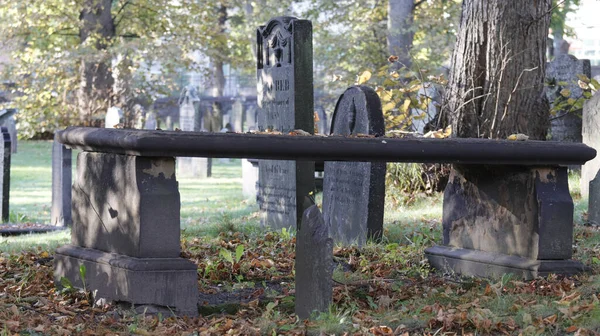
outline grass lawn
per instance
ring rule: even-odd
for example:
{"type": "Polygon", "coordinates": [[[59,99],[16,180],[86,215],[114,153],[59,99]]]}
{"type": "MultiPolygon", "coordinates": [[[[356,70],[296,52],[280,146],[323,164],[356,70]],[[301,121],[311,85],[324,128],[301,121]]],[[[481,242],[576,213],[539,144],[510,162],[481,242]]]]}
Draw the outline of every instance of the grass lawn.
{"type": "MultiPolygon", "coordinates": [[[[575,202],[575,226],[574,257],[592,268],[592,273],[567,278],[555,276],[525,282],[510,276],[495,280],[478,279],[448,274],[436,274],[429,269],[422,250],[441,241],[442,195],[416,197],[409,206],[387,202],[384,223],[384,241],[380,244],[369,243],[362,248],[336,246],[333,253],[337,266],[334,273],[333,304],[329,311],[316,316],[314,321],[299,321],[293,313],[295,233],[286,231],[268,232],[259,226],[255,201],[243,199],[241,189],[241,168],[239,160],[222,161],[214,160],[213,177],[205,180],[178,178],[181,196],[182,255],[198,264],[198,285],[203,296],[247,290],[251,302],[227,307],[218,306],[196,319],[167,318],[160,316],[135,315],[128,309],[115,306],[95,306],[88,293],[76,290],[57,291],[52,280],[52,253],[57,246],[68,242],[68,232],[0,238],[0,335],[25,334],[70,334],[93,330],[100,334],[179,334],[183,335],[260,334],[348,334],[357,335],[469,334],[560,335],[566,334],[597,335],[600,331],[600,231],[596,228],[584,226],[586,203],[579,195],[578,175],[570,176],[571,191],[575,202]]],[[[13,156],[11,176],[11,221],[18,223],[48,223],[50,216],[51,181],[50,142],[19,142],[19,153],[13,156]]]]}

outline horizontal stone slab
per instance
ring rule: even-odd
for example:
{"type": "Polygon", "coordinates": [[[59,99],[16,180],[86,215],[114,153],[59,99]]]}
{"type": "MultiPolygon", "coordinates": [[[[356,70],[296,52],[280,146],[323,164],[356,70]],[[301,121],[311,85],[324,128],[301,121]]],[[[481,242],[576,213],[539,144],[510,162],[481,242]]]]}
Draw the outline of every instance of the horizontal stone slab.
{"type": "Polygon", "coordinates": [[[166,156],[273,159],[283,160],[334,161],[371,161],[511,165],[579,165],[595,157],[597,151],[583,144],[542,141],[518,141],[464,138],[437,139],[433,138],[385,138],[297,136],[283,135],[164,131],[70,127],[57,134],[58,141],[72,148],[81,150],[124,154],[140,156],[166,156]]]}
{"type": "Polygon", "coordinates": [[[585,266],[580,262],[572,260],[536,260],[514,256],[475,250],[455,248],[444,246],[435,246],[425,250],[425,254],[430,264],[438,270],[464,275],[493,278],[500,278],[505,274],[510,273],[527,280],[539,277],[544,277],[552,274],[571,275],[580,273],[590,271],[589,267],[585,266]]]}

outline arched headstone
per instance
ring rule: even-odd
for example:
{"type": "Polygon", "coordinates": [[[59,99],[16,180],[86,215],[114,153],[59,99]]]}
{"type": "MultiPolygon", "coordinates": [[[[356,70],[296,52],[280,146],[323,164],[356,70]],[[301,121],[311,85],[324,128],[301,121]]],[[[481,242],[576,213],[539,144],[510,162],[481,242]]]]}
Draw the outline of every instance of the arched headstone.
{"type": "MultiPolygon", "coordinates": [[[[377,239],[381,237],[383,222],[386,166],[385,162],[336,162],[326,161],[325,168],[323,195],[323,211],[325,223],[330,229],[330,233],[335,242],[346,244],[356,243],[362,246],[366,241],[367,237],[377,239]]],[[[347,89],[338,100],[333,116],[330,134],[346,136],[363,134],[377,136],[384,136],[385,126],[380,99],[374,90],[365,86],[354,86],[347,89]]]]}

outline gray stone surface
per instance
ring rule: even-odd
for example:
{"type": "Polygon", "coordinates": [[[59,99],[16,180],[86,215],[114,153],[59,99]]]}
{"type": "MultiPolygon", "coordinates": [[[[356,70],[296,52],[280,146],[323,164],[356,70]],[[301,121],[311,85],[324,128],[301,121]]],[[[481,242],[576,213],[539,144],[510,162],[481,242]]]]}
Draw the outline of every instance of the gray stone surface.
{"type": "MultiPolygon", "coordinates": [[[[584,104],[582,119],[582,133],[583,143],[595,149],[600,153],[600,93],[596,92],[594,96],[584,104]]],[[[580,185],[582,198],[588,197],[590,187],[589,183],[595,178],[600,170],[600,155],[597,155],[595,158],[582,165],[580,185]]]]}
{"type": "MultiPolygon", "coordinates": [[[[323,210],[325,222],[330,229],[331,235],[336,243],[363,245],[369,237],[377,239],[381,237],[383,223],[384,207],[386,162],[370,162],[326,161],[325,166],[323,190],[323,210]]],[[[346,136],[364,134],[383,136],[385,132],[384,120],[380,101],[374,90],[365,86],[354,86],[347,89],[339,99],[332,119],[331,134],[346,136]]]]}
{"type": "Polygon", "coordinates": [[[2,176],[0,176],[0,180],[2,184],[1,191],[2,195],[1,196],[1,218],[3,222],[8,222],[10,212],[9,208],[10,198],[10,178],[11,156],[11,139],[9,131],[6,127],[0,127],[0,135],[3,142],[0,143],[1,151],[0,155],[2,160],[0,165],[2,172],[2,176]]]}
{"type": "Polygon", "coordinates": [[[333,240],[329,237],[328,228],[317,206],[312,204],[303,214],[301,225],[297,233],[295,271],[295,312],[302,319],[309,318],[314,311],[321,312],[326,312],[332,302],[333,250],[333,240]]]}
{"type": "Polygon", "coordinates": [[[573,203],[569,193],[566,168],[536,168],[516,167],[454,166],[444,193],[443,214],[444,245],[507,255],[513,255],[535,260],[552,259],[556,260],[572,258],[573,203]]]}
{"type": "Polygon", "coordinates": [[[157,122],[156,117],[154,112],[148,112],[146,116],[145,124],[144,125],[144,129],[151,130],[155,130],[157,127],[157,122]]]}
{"type": "Polygon", "coordinates": [[[231,130],[229,131],[238,132],[242,132],[243,117],[244,107],[242,103],[241,99],[236,99],[232,106],[231,110],[231,114],[229,122],[230,126],[231,124],[231,130]]]}
{"type": "MultiPolygon", "coordinates": [[[[314,133],[313,103],[314,99],[312,70],[312,25],[310,21],[287,17],[277,17],[270,20],[266,25],[259,28],[257,34],[257,55],[258,127],[260,131],[272,130],[287,133],[296,129],[301,129],[309,133],[314,133]]],[[[261,223],[275,229],[297,227],[303,212],[302,201],[314,188],[314,162],[298,161],[260,160],[259,167],[258,200],[261,216],[261,223]]]]}
{"type": "Polygon", "coordinates": [[[600,226],[600,169],[595,178],[588,183],[589,188],[588,209],[588,223],[594,226],[600,226]]]}
{"type": "Polygon", "coordinates": [[[256,185],[258,180],[258,166],[253,165],[248,159],[241,159],[242,165],[242,191],[244,198],[249,199],[255,199],[257,194],[257,189],[256,185]]]}
{"type": "Polygon", "coordinates": [[[445,246],[435,246],[424,250],[430,264],[445,273],[459,274],[498,279],[508,273],[512,274],[522,279],[529,280],[554,274],[571,275],[589,271],[591,270],[580,262],[572,260],[538,260],[509,255],[505,255],[476,250],[447,247],[445,246]]]}
{"type": "Polygon", "coordinates": [[[55,136],[52,149],[52,197],[51,220],[51,225],[60,227],[67,226],[71,226],[72,222],[71,209],[71,195],[72,173],[72,150],[57,141],[55,136]]]}
{"type": "MultiPolygon", "coordinates": [[[[180,97],[179,104],[180,108],[179,123],[179,128],[183,131],[187,131],[191,132],[195,131],[199,131],[198,126],[198,107],[200,100],[195,89],[194,87],[185,87],[180,97]]],[[[211,176],[212,161],[208,158],[177,157],[177,175],[183,177],[206,178],[211,176]]]]}
{"type": "Polygon", "coordinates": [[[77,161],[77,172],[72,191],[72,214],[74,224],[72,230],[72,245],[121,254],[139,258],[177,258],[180,252],[180,199],[177,182],[175,178],[175,163],[173,158],[161,157],[154,158],[95,152],[80,152],[77,161]]]}
{"type": "Polygon", "coordinates": [[[178,315],[197,316],[198,312],[197,306],[198,300],[197,267],[193,262],[179,257],[164,258],[139,258],[69,245],[58,248],[54,257],[54,275],[55,283],[59,285],[62,277],[68,278],[75,287],[89,289],[94,295],[94,301],[103,300],[126,302],[138,305],[152,305],[168,308],[178,315]],[[86,268],[85,285],[81,277],[79,271],[82,264],[86,268]]]}
{"type": "Polygon", "coordinates": [[[515,166],[454,166],[444,193],[443,218],[443,247],[436,247],[425,251],[433,267],[468,275],[485,276],[496,276],[509,272],[528,278],[550,273],[571,274],[586,270],[580,263],[569,260],[572,256],[573,232],[573,204],[568,187],[567,167],[530,168],[515,166]]]}
{"type": "Polygon", "coordinates": [[[257,129],[257,123],[256,125],[257,117],[257,109],[255,105],[249,105],[244,111],[245,118],[244,129],[245,132],[252,131],[256,131],[257,129]]]}
{"type": "MultiPolygon", "coordinates": [[[[546,80],[549,84],[545,91],[551,106],[567,98],[561,96],[560,93],[565,88],[571,90],[571,97],[576,99],[582,96],[582,90],[577,83],[578,79],[577,75],[582,74],[591,77],[590,60],[580,60],[571,55],[564,54],[556,57],[556,59],[548,63],[546,70],[546,80]],[[566,82],[568,85],[559,85],[559,82],[566,82]]],[[[557,118],[551,120],[551,139],[555,141],[582,142],[582,126],[581,111],[572,111],[563,117],[557,118]]],[[[559,111],[557,116],[564,114],[564,111],[559,111]]]]}
{"type": "Polygon", "coordinates": [[[0,127],[5,127],[7,128],[11,138],[11,150],[13,154],[17,152],[17,133],[15,115],[19,110],[10,108],[6,109],[0,111],[0,127]]]}

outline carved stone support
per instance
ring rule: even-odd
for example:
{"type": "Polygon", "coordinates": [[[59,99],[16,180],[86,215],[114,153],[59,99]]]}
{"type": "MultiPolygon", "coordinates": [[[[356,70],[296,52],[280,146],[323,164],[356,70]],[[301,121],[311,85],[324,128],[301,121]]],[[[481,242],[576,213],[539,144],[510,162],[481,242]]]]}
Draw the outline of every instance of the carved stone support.
{"type": "Polygon", "coordinates": [[[438,246],[425,250],[431,265],[436,268],[470,275],[496,277],[508,272],[527,278],[546,275],[551,273],[572,274],[584,271],[585,267],[579,262],[572,260],[573,221],[573,202],[569,193],[566,167],[482,166],[465,166],[455,165],[444,193],[443,220],[443,246],[438,246]]]}

